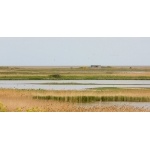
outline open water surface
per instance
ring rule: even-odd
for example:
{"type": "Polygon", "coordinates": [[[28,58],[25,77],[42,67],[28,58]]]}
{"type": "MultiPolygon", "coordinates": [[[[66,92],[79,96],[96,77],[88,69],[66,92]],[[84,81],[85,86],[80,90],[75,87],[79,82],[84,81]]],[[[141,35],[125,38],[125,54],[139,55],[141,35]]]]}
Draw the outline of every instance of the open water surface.
{"type": "Polygon", "coordinates": [[[0,83],[0,88],[6,88],[23,89],[35,89],[52,90],[85,90],[89,88],[110,87],[117,87],[134,88],[150,88],[150,80],[60,80],[62,81],[58,80],[13,80],[15,81],[9,80],[1,80],[0,83]]]}

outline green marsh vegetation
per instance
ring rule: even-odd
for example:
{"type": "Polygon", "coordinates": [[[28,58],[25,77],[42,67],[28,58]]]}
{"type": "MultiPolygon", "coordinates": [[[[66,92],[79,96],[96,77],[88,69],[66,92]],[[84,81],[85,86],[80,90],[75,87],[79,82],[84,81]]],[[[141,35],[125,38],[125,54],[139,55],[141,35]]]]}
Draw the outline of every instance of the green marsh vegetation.
{"type": "Polygon", "coordinates": [[[121,102],[150,102],[150,97],[136,97],[120,96],[99,96],[101,97],[95,96],[71,96],[73,97],[69,96],[34,96],[33,99],[44,100],[54,100],[67,102],[80,103],[87,103],[99,101],[104,102],[116,102],[114,101],[121,102]]]}
{"type": "Polygon", "coordinates": [[[51,67],[0,67],[0,80],[150,80],[150,67],[116,67],[108,66],[99,68],[83,67],[58,67],[57,68],[51,67]]]}

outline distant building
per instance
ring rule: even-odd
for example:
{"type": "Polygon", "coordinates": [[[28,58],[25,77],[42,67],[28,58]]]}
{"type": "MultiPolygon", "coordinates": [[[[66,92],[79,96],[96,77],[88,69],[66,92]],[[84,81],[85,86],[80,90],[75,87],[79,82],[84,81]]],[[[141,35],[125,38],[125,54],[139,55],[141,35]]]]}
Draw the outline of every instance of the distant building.
{"type": "Polygon", "coordinates": [[[101,68],[101,65],[91,65],[91,68],[101,68]]]}

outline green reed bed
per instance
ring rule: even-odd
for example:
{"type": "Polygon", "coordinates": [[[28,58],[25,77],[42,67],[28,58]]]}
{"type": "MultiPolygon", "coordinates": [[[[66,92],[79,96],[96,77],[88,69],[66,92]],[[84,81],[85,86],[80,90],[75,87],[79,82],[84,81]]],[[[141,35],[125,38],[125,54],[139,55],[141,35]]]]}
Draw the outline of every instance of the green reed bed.
{"type": "Polygon", "coordinates": [[[42,100],[54,100],[68,102],[84,103],[86,103],[100,101],[104,102],[113,101],[129,102],[150,102],[150,97],[136,97],[120,96],[99,96],[101,97],[95,96],[35,96],[32,98],[42,100]]]}

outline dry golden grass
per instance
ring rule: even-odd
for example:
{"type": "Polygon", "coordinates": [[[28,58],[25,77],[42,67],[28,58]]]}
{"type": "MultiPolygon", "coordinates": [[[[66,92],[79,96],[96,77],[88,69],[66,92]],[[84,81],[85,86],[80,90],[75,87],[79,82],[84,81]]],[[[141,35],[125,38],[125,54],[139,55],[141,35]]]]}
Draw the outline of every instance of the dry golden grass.
{"type": "Polygon", "coordinates": [[[150,109],[142,108],[137,108],[129,106],[123,106],[119,107],[115,106],[104,107],[100,106],[88,107],[82,107],[76,104],[65,102],[61,102],[50,100],[37,100],[32,98],[33,96],[42,95],[64,96],[68,96],[68,95],[72,96],[87,95],[95,95],[99,96],[104,95],[121,95],[142,96],[150,96],[150,90],[148,89],[126,89],[112,90],[92,91],[50,91],[30,90],[21,90],[5,89],[1,89],[0,92],[0,110],[3,109],[1,110],[12,112],[18,112],[16,111],[23,112],[29,111],[36,112],[137,112],[150,111],[150,109]]]}
{"type": "Polygon", "coordinates": [[[68,90],[58,90],[60,91],[54,90],[26,90],[8,89],[0,89],[0,98],[7,98],[5,97],[12,98],[32,98],[34,96],[50,96],[48,95],[55,96],[131,96],[135,97],[150,96],[150,89],[138,89],[134,88],[130,89],[126,88],[115,88],[117,89],[109,88],[101,88],[103,89],[95,90],[84,90],[80,91],[74,90],[70,91],[72,90],[66,91],[68,90]]]}

